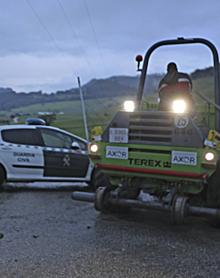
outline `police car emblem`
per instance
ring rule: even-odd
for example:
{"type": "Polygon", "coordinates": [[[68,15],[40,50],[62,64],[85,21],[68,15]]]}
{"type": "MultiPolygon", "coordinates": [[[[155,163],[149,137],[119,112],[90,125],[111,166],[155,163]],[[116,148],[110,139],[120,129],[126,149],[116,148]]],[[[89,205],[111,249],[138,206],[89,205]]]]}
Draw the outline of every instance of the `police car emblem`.
{"type": "Polygon", "coordinates": [[[70,158],[68,154],[66,154],[63,159],[63,166],[66,167],[70,167],[70,158]]]}

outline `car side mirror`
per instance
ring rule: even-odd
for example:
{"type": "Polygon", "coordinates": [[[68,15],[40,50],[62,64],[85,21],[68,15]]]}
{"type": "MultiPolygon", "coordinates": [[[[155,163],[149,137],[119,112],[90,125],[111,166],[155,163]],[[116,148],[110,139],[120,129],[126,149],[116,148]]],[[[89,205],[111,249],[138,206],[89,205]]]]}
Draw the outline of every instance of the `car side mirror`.
{"type": "Polygon", "coordinates": [[[73,142],[71,146],[71,149],[74,150],[80,150],[81,149],[79,143],[75,142],[73,142]]]}

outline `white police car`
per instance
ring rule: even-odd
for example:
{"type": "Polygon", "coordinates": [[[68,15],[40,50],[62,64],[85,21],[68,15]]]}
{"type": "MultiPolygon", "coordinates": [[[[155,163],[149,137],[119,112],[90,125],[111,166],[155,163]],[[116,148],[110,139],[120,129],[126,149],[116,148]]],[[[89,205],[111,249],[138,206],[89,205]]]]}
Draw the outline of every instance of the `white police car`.
{"type": "Polygon", "coordinates": [[[0,127],[0,185],[4,182],[18,182],[25,181],[29,182],[38,181],[54,181],[89,182],[93,170],[93,166],[89,159],[87,151],[87,144],[86,140],[60,129],[53,127],[38,125],[5,125],[0,127]]]}

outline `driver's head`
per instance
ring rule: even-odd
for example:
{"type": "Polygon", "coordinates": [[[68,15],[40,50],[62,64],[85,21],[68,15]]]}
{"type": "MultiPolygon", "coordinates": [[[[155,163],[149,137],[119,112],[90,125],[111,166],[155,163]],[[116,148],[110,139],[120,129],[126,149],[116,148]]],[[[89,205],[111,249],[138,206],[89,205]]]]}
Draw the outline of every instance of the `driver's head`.
{"type": "Polygon", "coordinates": [[[177,71],[177,67],[176,63],[172,62],[170,62],[167,66],[167,72],[172,72],[177,71]]]}

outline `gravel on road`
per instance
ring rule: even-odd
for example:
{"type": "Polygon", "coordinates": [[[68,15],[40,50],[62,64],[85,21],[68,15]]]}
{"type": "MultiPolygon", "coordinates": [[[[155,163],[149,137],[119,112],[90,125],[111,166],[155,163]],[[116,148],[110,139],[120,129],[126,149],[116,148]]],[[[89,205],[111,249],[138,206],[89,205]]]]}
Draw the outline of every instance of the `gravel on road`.
{"type": "Polygon", "coordinates": [[[199,278],[220,278],[220,230],[209,226],[208,221],[204,219],[189,218],[184,226],[172,226],[169,221],[169,216],[165,213],[134,210],[128,213],[108,214],[101,214],[95,211],[92,203],[86,203],[70,200],[71,191],[47,190],[29,191],[25,190],[0,192],[0,277],[54,277],[91,277],[103,278],[108,277],[140,277],[159,278],[163,277],[170,278],[186,277],[199,278]]]}

